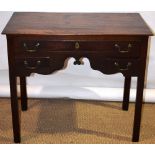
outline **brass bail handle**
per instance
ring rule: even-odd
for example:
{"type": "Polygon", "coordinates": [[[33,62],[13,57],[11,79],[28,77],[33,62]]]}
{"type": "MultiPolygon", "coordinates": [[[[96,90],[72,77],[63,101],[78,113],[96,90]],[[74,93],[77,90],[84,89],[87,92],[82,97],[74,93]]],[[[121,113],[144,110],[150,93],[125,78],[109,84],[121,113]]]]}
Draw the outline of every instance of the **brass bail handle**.
{"type": "Polygon", "coordinates": [[[115,48],[119,49],[118,50],[118,52],[123,53],[127,53],[131,50],[129,49],[132,48],[131,42],[130,44],[129,42],[127,49],[128,50],[121,50],[120,46],[117,44],[115,44],[115,48]]]}
{"type": "Polygon", "coordinates": [[[40,43],[36,43],[32,49],[29,49],[26,43],[23,44],[23,45],[25,49],[25,51],[30,52],[36,52],[38,48],[40,45],[40,43]]]}
{"type": "Polygon", "coordinates": [[[133,64],[130,62],[128,62],[126,66],[122,68],[122,66],[121,68],[118,62],[115,62],[114,64],[119,70],[120,71],[128,71],[130,66],[133,64]]]}
{"type": "Polygon", "coordinates": [[[77,41],[75,44],[75,49],[79,49],[80,47],[79,43],[77,41]]]}
{"type": "Polygon", "coordinates": [[[38,68],[41,63],[41,61],[39,60],[37,61],[35,66],[29,66],[29,64],[27,60],[26,61],[25,59],[24,64],[27,69],[32,69],[30,70],[34,69],[33,70],[38,68]]]}

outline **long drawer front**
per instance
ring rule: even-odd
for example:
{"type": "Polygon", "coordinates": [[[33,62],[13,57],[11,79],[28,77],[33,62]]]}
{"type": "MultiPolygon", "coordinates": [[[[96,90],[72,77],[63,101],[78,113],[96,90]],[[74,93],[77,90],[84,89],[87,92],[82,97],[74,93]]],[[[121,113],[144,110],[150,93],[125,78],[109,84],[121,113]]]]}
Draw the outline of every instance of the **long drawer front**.
{"type": "Polygon", "coordinates": [[[55,53],[64,52],[73,52],[75,55],[83,52],[83,54],[86,52],[99,52],[103,55],[107,57],[116,58],[136,58],[140,57],[141,53],[140,54],[141,48],[141,42],[139,41],[68,41],[70,40],[64,41],[66,40],[61,41],[57,41],[31,40],[22,40],[16,43],[16,50],[15,52],[19,54],[20,53],[24,54],[23,53],[31,55],[32,53],[36,53],[41,54],[51,52],[55,53]]]}

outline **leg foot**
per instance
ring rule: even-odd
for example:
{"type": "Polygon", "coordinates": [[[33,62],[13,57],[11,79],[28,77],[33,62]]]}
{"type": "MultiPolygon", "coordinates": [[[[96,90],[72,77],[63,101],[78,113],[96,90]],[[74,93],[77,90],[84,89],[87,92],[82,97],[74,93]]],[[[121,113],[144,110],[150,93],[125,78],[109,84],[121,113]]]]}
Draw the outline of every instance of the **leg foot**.
{"type": "Polygon", "coordinates": [[[16,137],[15,139],[14,137],[14,143],[20,143],[21,141],[20,137],[16,137]]]}

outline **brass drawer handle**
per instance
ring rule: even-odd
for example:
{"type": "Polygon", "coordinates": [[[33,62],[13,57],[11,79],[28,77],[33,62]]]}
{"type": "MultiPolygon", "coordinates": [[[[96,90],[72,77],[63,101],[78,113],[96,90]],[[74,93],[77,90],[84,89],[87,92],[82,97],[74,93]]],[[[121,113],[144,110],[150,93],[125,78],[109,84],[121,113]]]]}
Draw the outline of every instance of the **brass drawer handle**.
{"type": "Polygon", "coordinates": [[[128,49],[126,50],[121,50],[120,46],[117,44],[115,44],[115,48],[119,49],[118,50],[118,52],[123,53],[128,53],[129,52],[131,47],[133,46],[129,43],[128,45],[128,49]]]}
{"type": "Polygon", "coordinates": [[[33,49],[29,49],[26,43],[23,44],[23,45],[25,49],[25,51],[30,52],[36,52],[38,48],[40,45],[40,43],[36,43],[36,44],[33,49]]]}
{"type": "Polygon", "coordinates": [[[120,71],[128,71],[130,66],[133,64],[130,62],[128,62],[126,66],[124,67],[126,68],[121,68],[118,62],[115,62],[114,64],[118,69],[120,71]]]}
{"type": "Polygon", "coordinates": [[[79,43],[77,41],[75,44],[75,49],[79,49],[80,47],[79,43]]]}
{"type": "Polygon", "coordinates": [[[38,68],[41,63],[41,61],[39,60],[37,61],[35,66],[29,66],[29,64],[27,60],[24,61],[24,66],[28,69],[32,69],[30,70],[34,69],[33,70],[38,68]]]}

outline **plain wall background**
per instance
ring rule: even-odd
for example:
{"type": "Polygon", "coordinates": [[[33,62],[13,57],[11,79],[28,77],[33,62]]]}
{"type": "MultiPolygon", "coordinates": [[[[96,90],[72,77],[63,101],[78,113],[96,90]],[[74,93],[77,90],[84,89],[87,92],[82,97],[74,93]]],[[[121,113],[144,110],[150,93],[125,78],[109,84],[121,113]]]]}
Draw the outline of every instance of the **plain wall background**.
{"type": "MultiPolygon", "coordinates": [[[[31,86],[28,86],[28,95],[31,97],[66,97],[82,99],[89,99],[112,100],[118,100],[118,101],[122,99],[123,91],[123,81],[124,79],[121,74],[117,74],[109,76],[110,75],[104,75],[97,71],[91,70],[88,59],[84,59],[85,64],[82,66],[74,66],[73,63],[74,59],[70,59],[70,60],[66,69],[58,72],[54,74],[48,76],[38,75],[28,78],[28,84],[31,86]]],[[[148,70],[147,75],[145,97],[146,101],[155,102],[155,72],[154,68],[155,64],[155,37],[150,37],[150,43],[148,59],[148,70]]],[[[7,49],[6,38],[4,35],[0,35],[0,96],[4,97],[9,95],[8,69],[7,56],[7,49]]],[[[140,13],[152,30],[155,31],[155,12],[140,12],[140,13]]],[[[13,12],[0,12],[0,32],[1,32],[11,16],[13,12]]],[[[135,96],[136,78],[133,78],[132,83],[131,100],[134,100],[135,96]]]]}

